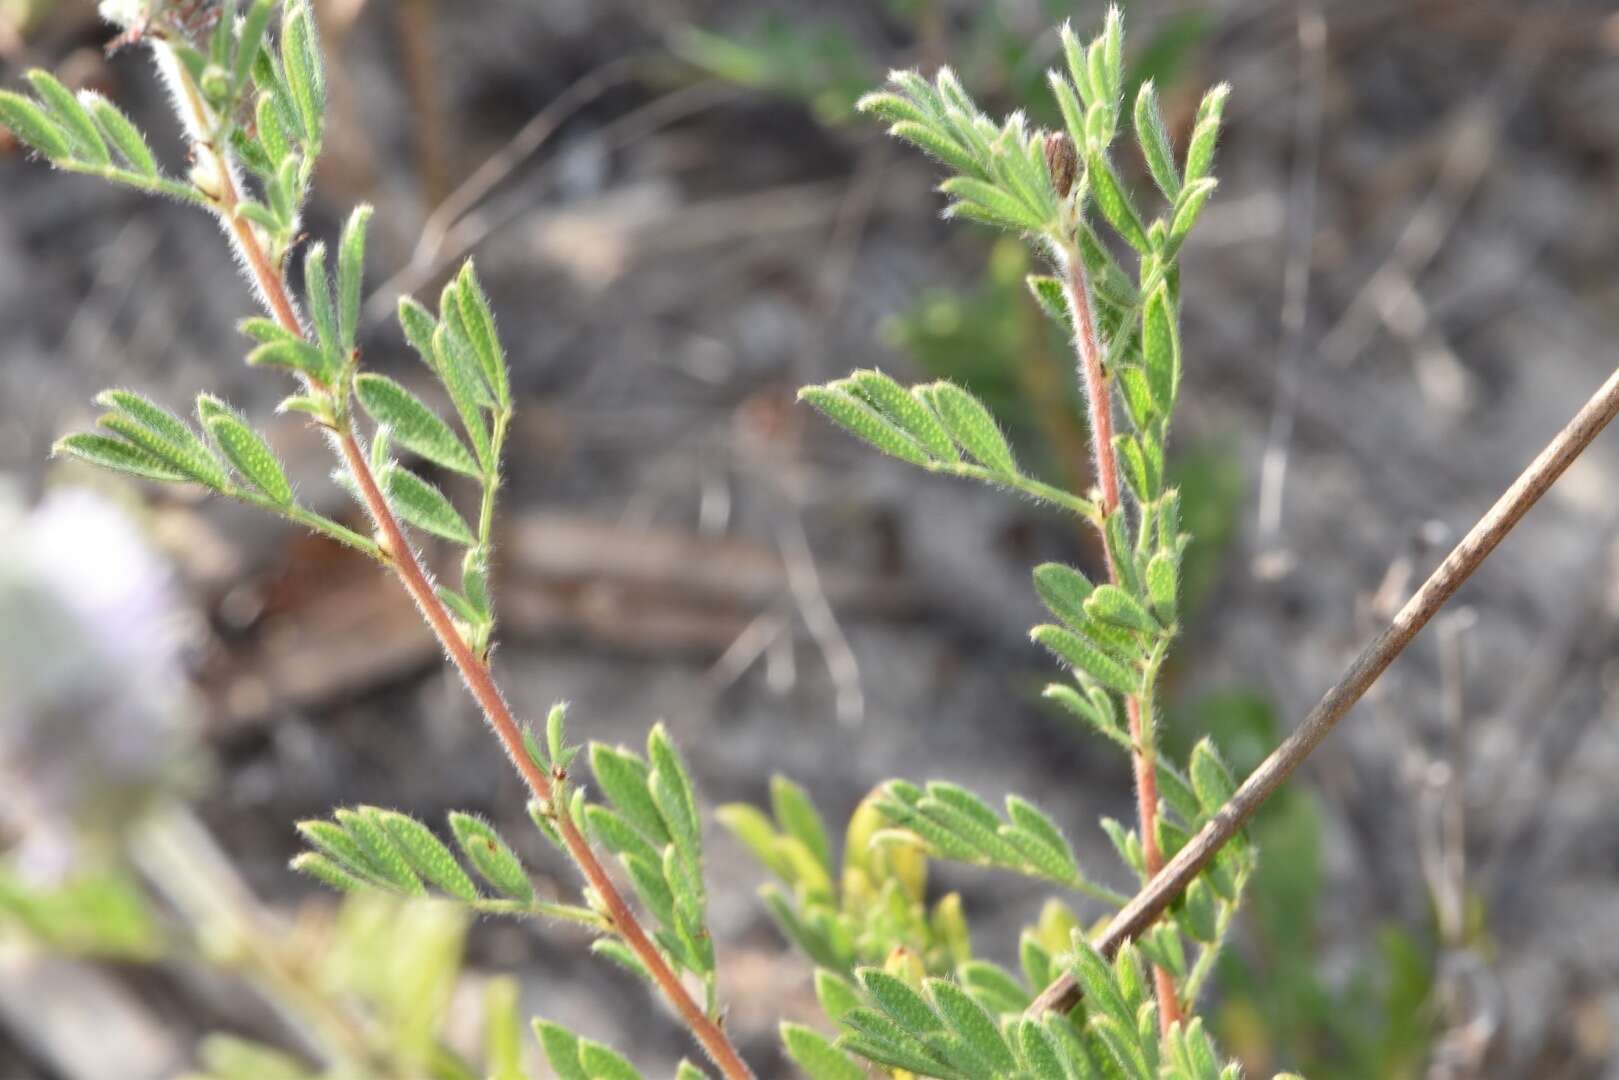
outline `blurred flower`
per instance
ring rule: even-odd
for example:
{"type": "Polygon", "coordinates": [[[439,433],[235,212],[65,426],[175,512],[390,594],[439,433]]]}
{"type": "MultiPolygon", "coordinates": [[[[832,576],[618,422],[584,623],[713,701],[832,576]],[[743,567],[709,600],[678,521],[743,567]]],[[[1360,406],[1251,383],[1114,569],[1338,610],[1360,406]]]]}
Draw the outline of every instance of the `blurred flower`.
{"type": "Polygon", "coordinates": [[[168,565],[150,549],[131,521],[103,498],[83,490],[56,491],[30,514],[0,487],[0,785],[9,795],[0,806],[0,823],[22,836],[18,866],[36,876],[54,877],[66,870],[75,837],[120,824],[155,792],[172,785],[188,741],[188,690],[180,655],[183,624],[174,580],[168,565]]]}

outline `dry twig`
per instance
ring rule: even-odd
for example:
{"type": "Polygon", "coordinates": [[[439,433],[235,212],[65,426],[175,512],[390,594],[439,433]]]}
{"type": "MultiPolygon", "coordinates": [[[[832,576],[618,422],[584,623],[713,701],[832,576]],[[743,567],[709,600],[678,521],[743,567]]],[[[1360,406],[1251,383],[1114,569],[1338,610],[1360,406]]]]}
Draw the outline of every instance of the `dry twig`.
{"type": "MultiPolygon", "coordinates": [[[[1382,632],[1361,653],[1293,733],[1257,767],[1228,802],[1113,919],[1095,944],[1107,956],[1148,928],[1311,753],[1523,517],[1619,411],[1619,373],[1617,369],[1470,530],[1382,632]]],[[[1031,1013],[1070,1008],[1079,1000],[1074,976],[1065,974],[1045,989],[1030,1007],[1031,1013]]]]}

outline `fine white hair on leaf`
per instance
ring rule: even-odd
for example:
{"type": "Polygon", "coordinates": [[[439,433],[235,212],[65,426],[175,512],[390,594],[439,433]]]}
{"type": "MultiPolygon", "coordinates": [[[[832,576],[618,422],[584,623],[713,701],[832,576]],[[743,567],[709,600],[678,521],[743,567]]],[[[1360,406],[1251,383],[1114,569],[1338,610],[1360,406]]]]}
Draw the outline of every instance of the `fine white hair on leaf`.
{"type": "Polygon", "coordinates": [[[156,69],[174,101],[174,111],[180,119],[187,135],[193,141],[203,141],[209,138],[216,119],[190,82],[189,77],[169,44],[154,39],[153,50],[156,69]]]}
{"type": "Polygon", "coordinates": [[[150,6],[150,0],[101,0],[98,9],[100,16],[105,20],[126,29],[136,26],[148,17],[150,6]]]}

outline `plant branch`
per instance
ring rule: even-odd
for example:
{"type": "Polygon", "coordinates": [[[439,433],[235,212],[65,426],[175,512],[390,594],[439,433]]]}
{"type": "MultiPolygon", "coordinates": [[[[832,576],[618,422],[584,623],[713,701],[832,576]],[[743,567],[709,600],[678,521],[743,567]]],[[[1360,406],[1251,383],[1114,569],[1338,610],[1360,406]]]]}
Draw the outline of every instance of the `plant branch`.
{"type": "Polygon", "coordinates": [[[1095,479],[1101,491],[1101,506],[1104,516],[1116,512],[1120,505],[1120,491],[1113,439],[1111,385],[1096,331],[1090,298],[1090,291],[1078,253],[1070,250],[1064,258],[1064,285],[1074,318],[1076,348],[1079,355],[1081,374],[1088,404],[1095,479]]]}
{"type": "Polygon", "coordinates": [[[393,558],[395,571],[445,648],[510,759],[537,798],[552,808],[555,825],[569,853],[600,900],[615,931],[632,951],[726,1078],[744,1080],[753,1076],[717,1022],[710,1018],[692,997],[641,926],[572,819],[566,806],[553,805],[554,784],[526,751],[519,726],[485,663],[476,656],[454,625],[453,618],[440,601],[377,484],[365,456],[350,430],[338,433],[337,443],[393,558]]]}
{"type": "MultiPolygon", "coordinates": [[[[1106,956],[1148,928],[1315,749],[1452,596],[1619,411],[1619,372],[1617,368],[1594,394],[1468,532],[1386,627],[1358,656],[1292,734],[1257,767],[1226,804],[1114,918],[1095,945],[1106,956]]],[[[1080,998],[1073,976],[1065,973],[1044,990],[1030,1007],[1031,1014],[1070,1009],[1080,998]]]]}
{"type": "MultiPolygon", "coordinates": [[[[1076,347],[1088,403],[1096,480],[1101,492],[1102,520],[1121,511],[1120,487],[1113,443],[1111,380],[1105,366],[1093,316],[1089,286],[1078,252],[1069,250],[1063,260],[1064,284],[1074,319],[1076,347]]],[[[1144,693],[1126,695],[1129,735],[1135,746],[1132,754],[1138,821],[1147,875],[1158,875],[1164,863],[1157,839],[1156,821],[1158,800],[1154,742],[1150,728],[1152,722],[1150,688],[1144,693]]],[[[1182,1019],[1172,973],[1154,964],[1153,971],[1161,1030],[1182,1019]]],[[[1112,558],[1107,559],[1110,579],[1117,583],[1112,558]]]]}
{"type": "MultiPolygon", "coordinates": [[[[751,1080],[752,1074],[717,1021],[710,1018],[692,997],[643,928],[564,806],[553,805],[554,783],[526,751],[520,727],[485,662],[476,655],[456,627],[454,619],[439,598],[379,486],[350,426],[333,432],[336,447],[355,480],[395,572],[455,665],[506,753],[535,796],[552,809],[558,834],[602,905],[613,929],[632,951],[727,1080],[751,1080]]],[[[305,336],[282,275],[274,269],[249,224],[234,213],[240,197],[227,162],[221,154],[219,212],[235,238],[272,315],[284,329],[301,337],[305,336]]]]}

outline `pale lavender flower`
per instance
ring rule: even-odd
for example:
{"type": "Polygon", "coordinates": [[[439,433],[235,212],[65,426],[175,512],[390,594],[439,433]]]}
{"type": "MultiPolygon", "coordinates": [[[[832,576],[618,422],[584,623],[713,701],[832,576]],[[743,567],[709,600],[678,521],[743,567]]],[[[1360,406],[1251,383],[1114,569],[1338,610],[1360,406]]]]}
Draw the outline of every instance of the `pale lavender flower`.
{"type": "Polygon", "coordinates": [[[188,691],[181,660],[182,620],[171,568],[148,546],[132,522],[107,500],[81,489],[52,492],[31,514],[0,497],[0,786],[9,796],[0,806],[0,819],[24,835],[23,860],[37,870],[61,870],[71,849],[66,840],[76,831],[112,823],[168,780],[187,741],[188,691]]]}

